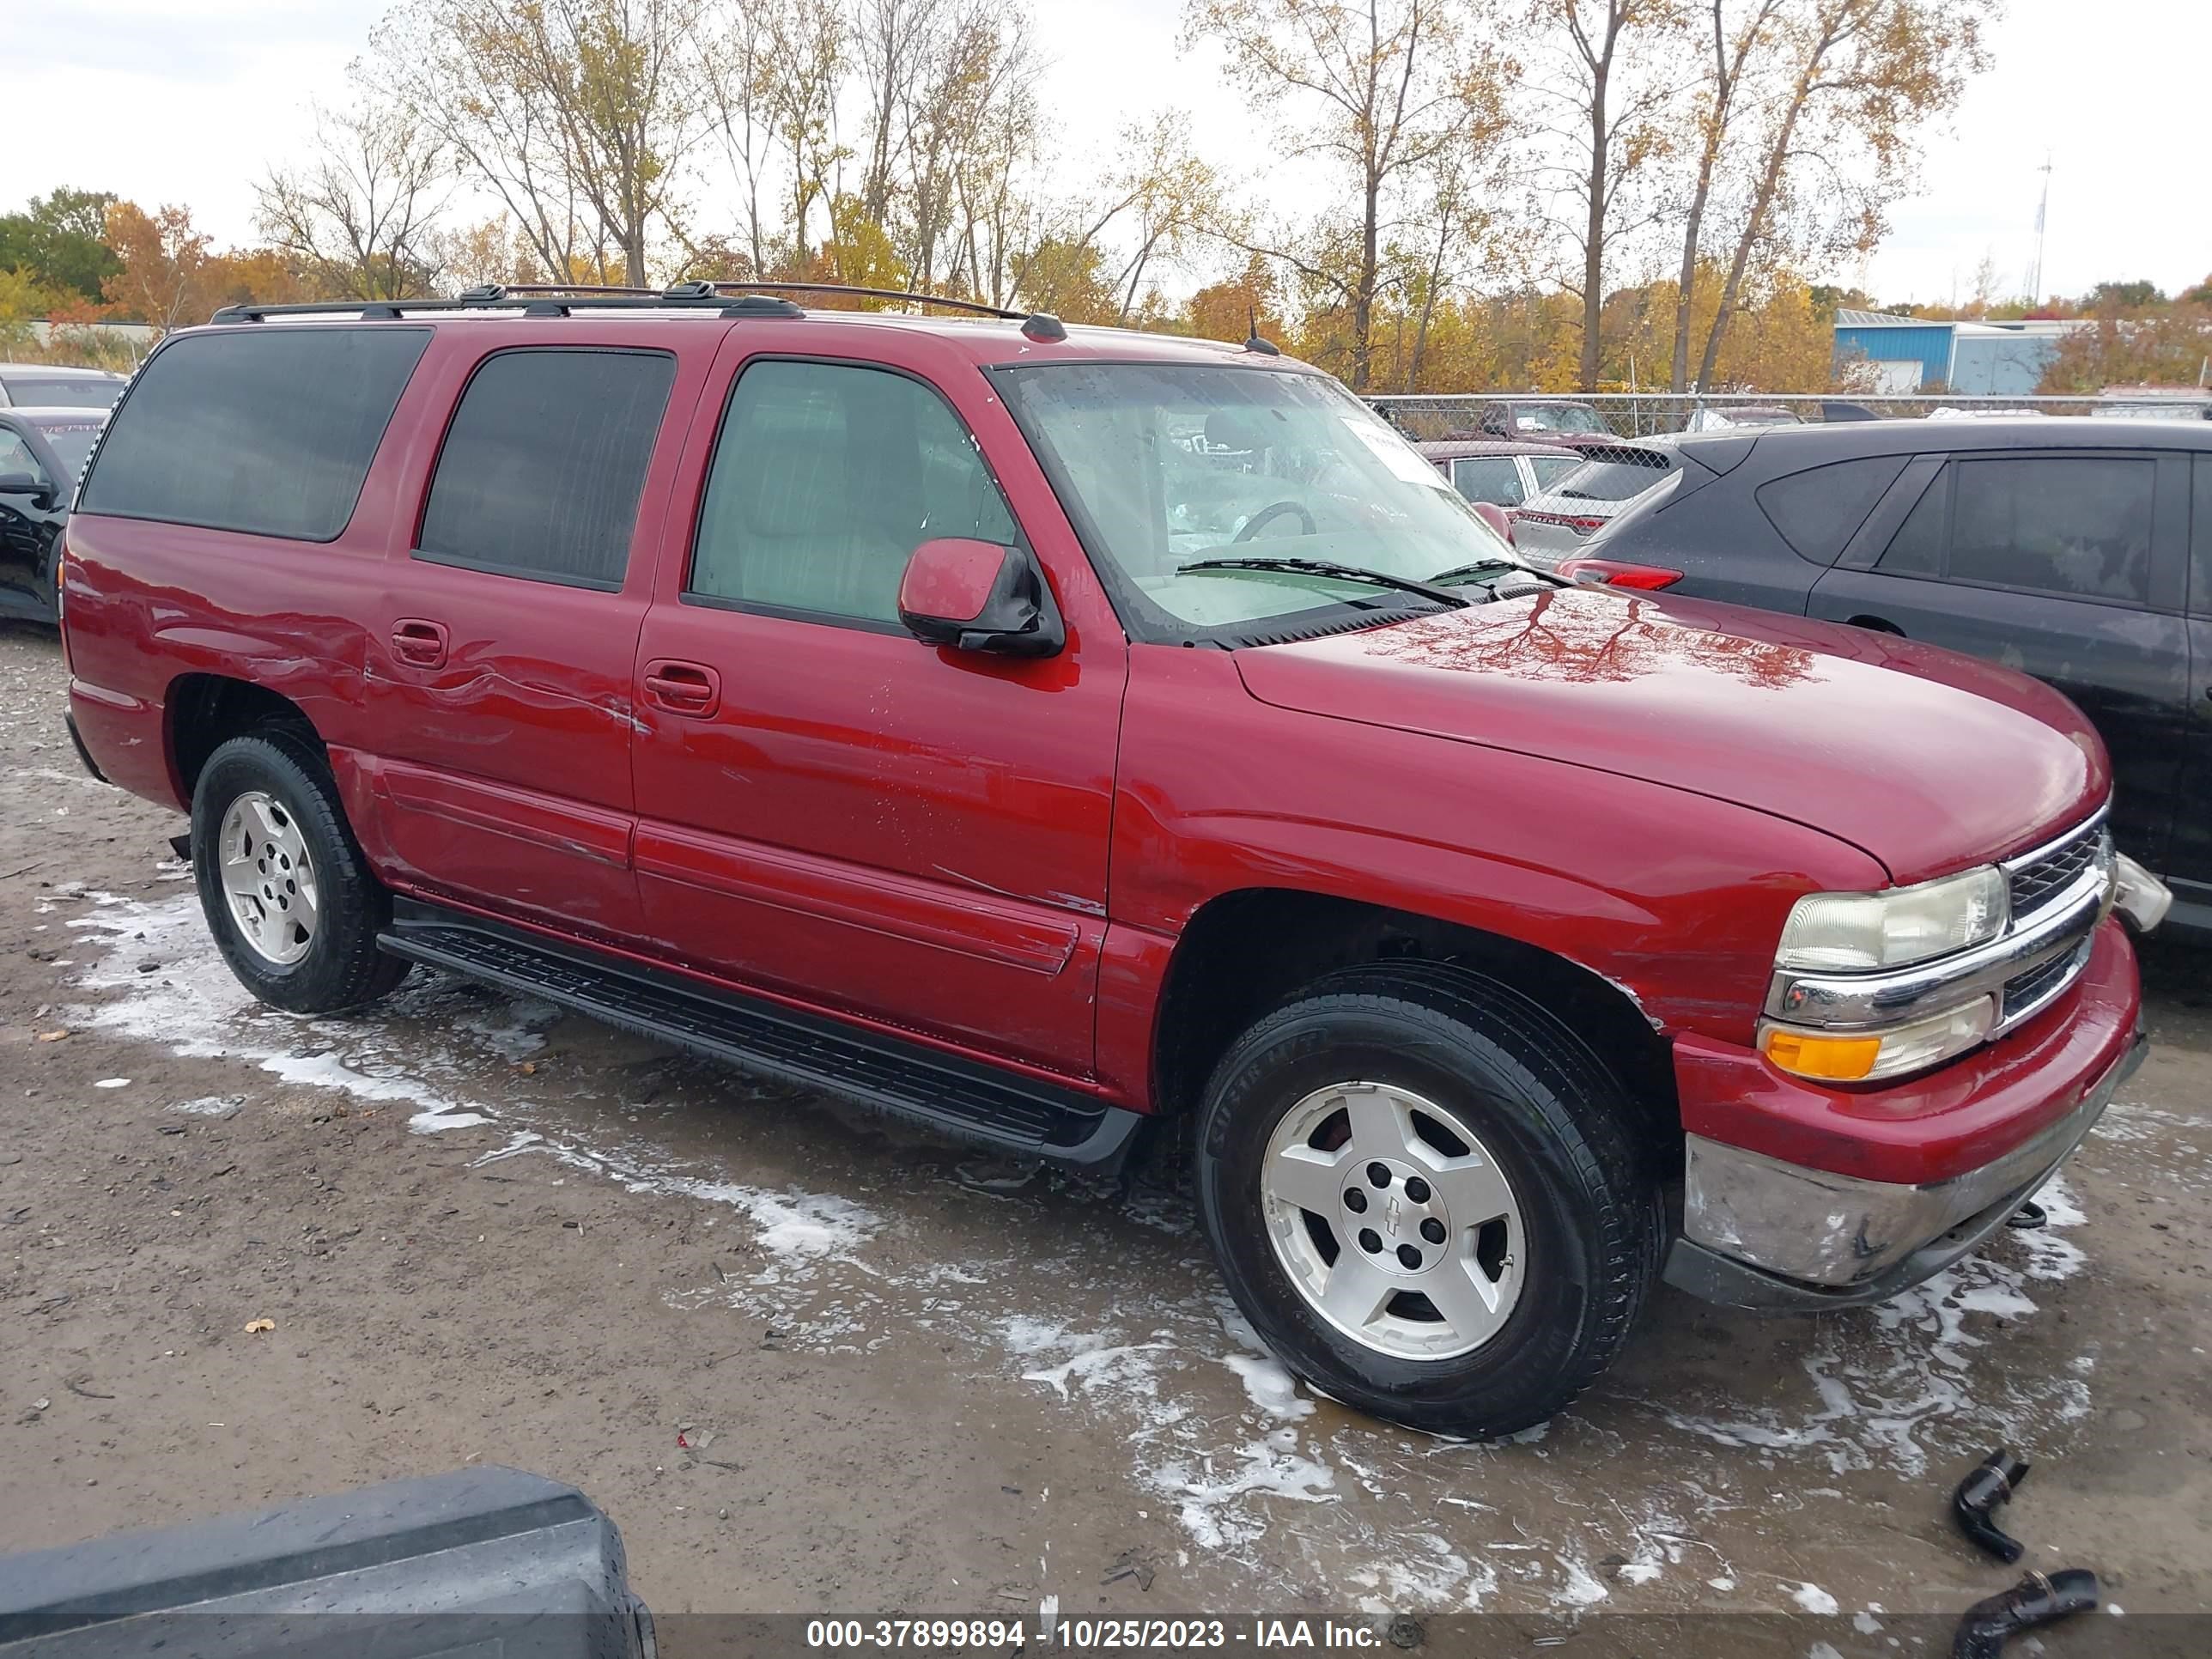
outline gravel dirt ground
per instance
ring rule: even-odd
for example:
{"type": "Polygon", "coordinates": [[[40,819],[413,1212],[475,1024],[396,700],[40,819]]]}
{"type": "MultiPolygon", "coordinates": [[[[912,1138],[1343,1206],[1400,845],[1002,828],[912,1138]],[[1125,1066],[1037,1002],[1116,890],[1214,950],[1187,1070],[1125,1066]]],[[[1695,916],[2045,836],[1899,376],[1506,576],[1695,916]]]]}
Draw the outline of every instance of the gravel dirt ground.
{"type": "MultiPolygon", "coordinates": [[[[2003,1235],[1985,1254],[1879,1310],[1768,1322],[1660,1291],[1626,1361],[1573,1412],[1504,1444],[1453,1444],[1389,1428],[1310,1396],[1256,1350],[1222,1296],[1170,1159],[1117,1189],[998,1163],[719,1070],[583,1019],[418,970],[389,1004],[361,1018],[308,1021],[256,1007],[222,968],[167,840],[181,822],[86,777],[59,724],[64,675],[52,632],[0,625],[0,1547],[35,1547],[487,1460],[575,1482],[619,1522],[637,1589],[657,1612],[900,1610],[975,1615],[1370,1611],[1499,1613],[1520,1632],[1597,1630],[1610,1613],[1802,1613],[1790,1651],[1927,1651],[1958,1610],[2017,1576],[1967,1552],[1944,1517],[1950,1485],[1992,1444],[2019,1447],[2038,1467],[2008,1513],[2036,1566],[2094,1565],[2125,1618],[2212,1608],[2212,957],[2163,947],[2148,962],[2154,1053],[2052,1192],[2046,1231],[2003,1235]]],[[[1701,1651],[1779,1650],[1744,1636],[1717,1620],[1701,1651]]]]}

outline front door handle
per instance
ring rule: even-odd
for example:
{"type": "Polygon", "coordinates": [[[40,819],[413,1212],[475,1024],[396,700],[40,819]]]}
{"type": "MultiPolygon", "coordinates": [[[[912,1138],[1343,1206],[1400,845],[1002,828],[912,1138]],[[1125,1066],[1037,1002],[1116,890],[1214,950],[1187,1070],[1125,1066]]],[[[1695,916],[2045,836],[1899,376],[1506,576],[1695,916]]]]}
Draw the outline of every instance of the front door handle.
{"type": "Polygon", "coordinates": [[[415,666],[432,668],[442,667],[447,659],[449,636],[445,624],[420,618],[401,618],[394,625],[391,637],[395,654],[404,662],[415,666]]]}
{"type": "Polygon", "coordinates": [[[647,664],[642,683],[648,702],[669,713],[698,720],[712,716],[719,708],[720,684],[718,672],[704,665],[672,659],[653,659],[647,664]]]}

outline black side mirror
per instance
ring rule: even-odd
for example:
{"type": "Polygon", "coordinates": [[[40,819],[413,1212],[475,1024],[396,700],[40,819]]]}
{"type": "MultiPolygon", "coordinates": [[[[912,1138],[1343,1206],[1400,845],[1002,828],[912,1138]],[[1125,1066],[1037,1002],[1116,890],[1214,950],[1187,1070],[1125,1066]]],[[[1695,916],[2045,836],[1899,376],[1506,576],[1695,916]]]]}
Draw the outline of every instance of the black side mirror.
{"type": "Polygon", "coordinates": [[[51,506],[55,499],[55,489],[49,482],[32,473],[0,473],[0,495],[18,495],[29,497],[33,507],[42,509],[51,506]]]}
{"type": "Polygon", "coordinates": [[[897,601],[901,622],[918,638],[929,644],[963,650],[1022,656],[1054,655],[1066,646],[1065,628],[1040,565],[1029,550],[964,538],[944,538],[925,542],[915,549],[902,577],[897,601]]]}

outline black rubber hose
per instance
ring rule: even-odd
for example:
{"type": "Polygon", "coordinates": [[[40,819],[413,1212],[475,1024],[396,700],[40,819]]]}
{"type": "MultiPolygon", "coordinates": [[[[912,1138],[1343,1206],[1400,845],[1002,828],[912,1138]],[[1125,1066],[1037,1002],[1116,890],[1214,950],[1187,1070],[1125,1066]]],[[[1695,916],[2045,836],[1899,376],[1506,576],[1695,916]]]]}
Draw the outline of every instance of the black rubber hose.
{"type": "Polygon", "coordinates": [[[2100,1605],[2100,1587],[2094,1571],[2071,1568],[2048,1575],[2031,1571],[2018,1585],[1969,1607],[1954,1635],[1951,1659],[1996,1659],[2011,1637],[2078,1613],[2094,1610],[2100,1605]]]}
{"type": "Polygon", "coordinates": [[[2022,1545],[1996,1525],[1990,1512],[1996,1506],[2008,1500],[2032,1466],[2001,1447],[1993,1451],[1954,1488],[1952,1512],[1962,1534],[1984,1551],[2008,1564],[2018,1562],[2024,1553],[2022,1545]]]}

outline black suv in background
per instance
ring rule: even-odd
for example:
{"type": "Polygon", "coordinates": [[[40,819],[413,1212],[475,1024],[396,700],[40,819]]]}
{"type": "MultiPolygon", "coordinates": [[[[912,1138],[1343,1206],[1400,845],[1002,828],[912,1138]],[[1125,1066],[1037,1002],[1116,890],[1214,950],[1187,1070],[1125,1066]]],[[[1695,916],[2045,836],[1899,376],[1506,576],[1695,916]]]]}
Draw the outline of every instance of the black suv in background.
{"type": "Polygon", "coordinates": [[[2167,878],[2176,895],[2171,926],[2212,931],[2212,817],[2201,809],[2212,790],[2212,429],[2203,423],[2024,417],[1973,421],[1887,421],[1684,436],[1680,471],[1585,544],[1565,574],[1846,622],[1968,653],[2039,677],[2070,696],[2094,721],[2112,753],[2117,786],[2112,816],[2118,847],[2167,878]]]}
{"type": "Polygon", "coordinates": [[[57,548],[75,486],[108,413],[105,408],[56,407],[0,409],[0,617],[16,617],[52,623],[56,618],[54,575],[57,548]]]}

